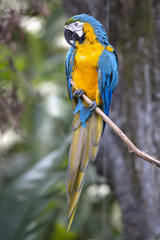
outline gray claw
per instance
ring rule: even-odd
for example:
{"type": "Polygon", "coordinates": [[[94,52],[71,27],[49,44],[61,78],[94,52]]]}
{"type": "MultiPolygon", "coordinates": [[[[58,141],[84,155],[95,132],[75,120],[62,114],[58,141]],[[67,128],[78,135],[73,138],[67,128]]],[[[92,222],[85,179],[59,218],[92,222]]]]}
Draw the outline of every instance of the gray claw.
{"type": "Polygon", "coordinates": [[[97,106],[97,105],[96,101],[92,101],[92,103],[88,106],[90,107],[90,111],[94,111],[97,106]]]}
{"type": "Polygon", "coordinates": [[[73,94],[74,97],[75,95],[79,98],[82,97],[83,93],[84,94],[86,93],[81,89],[77,89],[79,90],[76,90],[73,94]]]}

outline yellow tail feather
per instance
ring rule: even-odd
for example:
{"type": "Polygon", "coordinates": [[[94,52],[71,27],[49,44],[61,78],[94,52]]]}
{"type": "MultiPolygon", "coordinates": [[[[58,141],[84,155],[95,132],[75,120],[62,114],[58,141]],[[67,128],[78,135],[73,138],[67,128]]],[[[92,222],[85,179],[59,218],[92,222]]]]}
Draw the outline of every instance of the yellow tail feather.
{"type": "Polygon", "coordinates": [[[78,192],[83,182],[85,174],[86,173],[79,170],[77,174],[77,175],[74,186],[74,190],[77,192],[78,192]]]}
{"type": "Polygon", "coordinates": [[[103,122],[102,118],[98,115],[97,114],[95,111],[92,115],[94,116],[90,119],[90,127],[91,137],[90,135],[91,139],[92,145],[96,146],[99,145],[100,140],[102,135],[103,127],[103,122]]]}
{"type": "Polygon", "coordinates": [[[74,190],[73,188],[73,192],[71,196],[70,198],[69,196],[68,203],[68,209],[67,218],[71,218],[70,217],[74,209],[78,202],[82,188],[82,186],[81,184],[80,190],[78,192],[74,191],[74,190]]]}
{"type": "Polygon", "coordinates": [[[82,127],[82,125],[80,122],[79,118],[79,114],[76,114],[73,120],[73,132],[72,139],[69,156],[69,160],[67,176],[67,188],[68,206],[68,210],[67,217],[70,218],[70,219],[67,231],[68,232],[72,223],[79,199],[83,185],[85,173],[87,166],[89,161],[94,161],[98,151],[100,139],[102,134],[103,128],[103,121],[96,113],[92,113],[91,117],[87,120],[86,125],[86,127],[82,127]]]}
{"type": "Polygon", "coordinates": [[[69,156],[69,163],[68,167],[69,173],[69,178],[70,180],[74,179],[74,177],[77,173],[81,159],[82,152],[84,143],[85,132],[85,128],[81,127],[83,126],[81,125],[74,131],[73,132],[72,140],[71,144],[69,156]]]}
{"type": "Polygon", "coordinates": [[[77,204],[75,206],[71,216],[69,222],[68,226],[67,231],[68,232],[70,228],[73,221],[74,216],[78,203],[77,201],[77,204]]]}
{"type": "Polygon", "coordinates": [[[81,123],[80,121],[79,112],[74,116],[74,118],[72,123],[72,127],[73,131],[76,130],[81,123]]]}

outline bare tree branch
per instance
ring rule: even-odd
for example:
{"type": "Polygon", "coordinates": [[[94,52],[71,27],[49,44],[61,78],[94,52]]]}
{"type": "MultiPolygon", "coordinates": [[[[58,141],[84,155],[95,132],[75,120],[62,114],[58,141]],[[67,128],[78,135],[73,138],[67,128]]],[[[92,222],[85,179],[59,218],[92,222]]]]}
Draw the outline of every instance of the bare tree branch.
{"type": "MultiPolygon", "coordinates": [[[[139,157],[148,162],[157,166],[158,167],[160,167],[160,161],[154,157],[151,156],[143,152],[136,147],[129,139],[117,126],[117,125],[112,122],[102,110],[98,107],[96,107],[95,110],[98,115],[101,116],[101,117],[113,130],[122,140],[128,147],[129,154],[130,153],[131,153],[139,157]]],[[[85,94],[82,94],[82,98],[85,100],[88,105],[92,102],[85,94]]],[[[73,81],[71,79],[71,85],[77,90],[73,81]]]]}

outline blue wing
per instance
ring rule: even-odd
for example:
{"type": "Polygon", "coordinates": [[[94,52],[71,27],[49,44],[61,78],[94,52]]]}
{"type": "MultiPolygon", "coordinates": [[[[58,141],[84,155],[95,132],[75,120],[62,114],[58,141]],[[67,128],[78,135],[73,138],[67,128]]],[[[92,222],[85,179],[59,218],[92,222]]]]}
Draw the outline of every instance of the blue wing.
{"type": "Polygon", "coordinates": [[[68,93],[71,100],[72,100],[73,96],[72,91],[72,87],[70,81],[72,77],[71,75],[72,75],[74,64],[74,62],[76,51],[74,47],[70,47],[70,48],[67,55],[65,65],[66,81],[68,93]]]}
{"type": "Polygon", "coordinates": [[[109,110],[113,93],[117,85],[118,81],[118,62],[117,55],[115,51],[111,52],[105,49],[104,49],[99,59],[98,66],[98,88],[103,101],[103,110],[107,116],[109,114],[109,110]]]}

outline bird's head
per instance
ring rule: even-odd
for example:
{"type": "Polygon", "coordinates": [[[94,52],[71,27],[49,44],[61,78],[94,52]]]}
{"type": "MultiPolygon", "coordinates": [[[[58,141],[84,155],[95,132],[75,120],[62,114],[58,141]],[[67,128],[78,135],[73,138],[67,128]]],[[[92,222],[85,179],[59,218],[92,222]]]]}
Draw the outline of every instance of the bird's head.
{"type": "Polygon", "coordinates": [[[105,45],[108,43],[108,39],[105,31],[101,23],[91,16],[86,14],[82,14],[80,15],[76,15],[70,18],[65,22],[65,26],[64,35],[66,40],[71,46],[75,47],[75,41],[77,41],[81,44],[85,39],[86,35],[86,23],[91,27],[95,35],[97,40],[104,45],[105,45]],[[84,28],[85,25],[85,30],[84,28]]]}
{"type": "Polygon", "coordinates": [[[84,38],[84,34],[83,27],[84,22],[77,20],[73,19],[75,18],[73,17],[69,19],[68,19],[65,24],[65,26],[64,35],[66,40],[71,46],[75,47],[75,45],[73,44],[75,41],[79,41],[79,43],[83,42],[84,38]]]}

